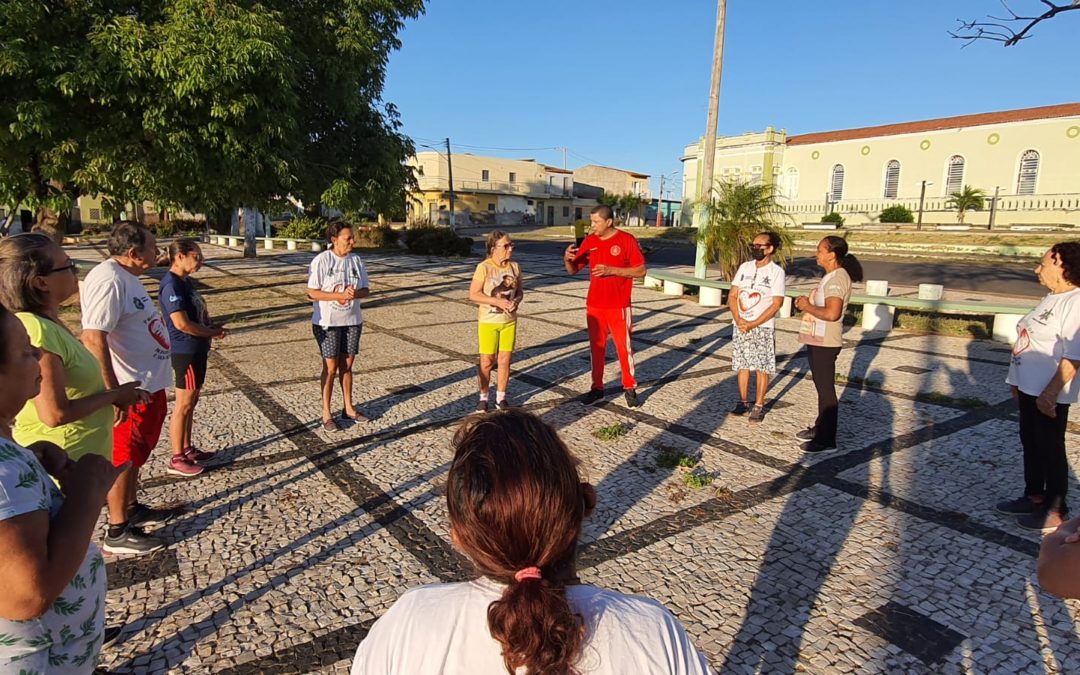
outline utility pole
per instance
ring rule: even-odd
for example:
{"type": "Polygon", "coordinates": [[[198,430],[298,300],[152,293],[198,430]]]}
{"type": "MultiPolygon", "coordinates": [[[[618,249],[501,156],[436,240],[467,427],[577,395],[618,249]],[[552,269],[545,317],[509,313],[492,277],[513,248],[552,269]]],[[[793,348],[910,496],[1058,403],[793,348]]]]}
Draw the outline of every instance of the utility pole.
{"type": "Polygon", "coordinates": [[[995,192],[991,202],[989,218],[987,229],[992,231],[995,221],[999,191],[1000,191],[1000,186],[995,186],[995,192]]]}
{"type": "Polygon", "coordinates": [[[917,222],[917,230],[921,230],[923,217],[925,194],[927,185],[931,185],[934,183],[924,180],[921,183],[920,199],[919,204],[917,222]]]}
{"type": "Polygon", "coordinates": [[[447,153],[449,188],[449,203],[450,207],[449,220],[449,226],[452,231],[456,231],[455,214],[455,196],[453,183],[452,164],[452,159],[450,143],[450,138],[445,138],[447,153]]]}
{"type": "Polygon", "coordinates": [[[656,223],[656,227],[662,227],[662,219],[663,197],[665,176],[661,173],[660,177],[659,194],[657,208],[656,223]]]}
{"type": "Polygon", "coordinates": [[[555,150],[557,151],[561,151],[563,156],[562,168],[567,170],[567,156],[568,148],[564,147],[556,147],[555,150]]]}
{"type": "MultiPolygon", "coordinates": [[[[710,87],[702,174],[698,192],[701,200],[711,200],[714,188],[713,180],[718,120],[719,97],[721,84],[726,11],[726,0],[718,0],[717,7],[716,29],[710,87]]],[[[707,267],[704,256],[705,252],[703,242],[698,242],[695,263],[695,277],[705,279],[707,272],[707,267]]],[[[701,203],[696,210],[698,228],[702,226],[703,209],[701,203]]]]}

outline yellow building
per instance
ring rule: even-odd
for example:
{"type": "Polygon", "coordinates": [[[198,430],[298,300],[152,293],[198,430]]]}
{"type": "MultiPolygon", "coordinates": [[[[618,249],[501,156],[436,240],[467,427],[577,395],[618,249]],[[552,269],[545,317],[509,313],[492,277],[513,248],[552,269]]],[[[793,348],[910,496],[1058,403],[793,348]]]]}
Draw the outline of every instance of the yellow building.
{"type": "MultiPolygon", "coordinates": [[[[567,225],[573,222],[573,204],[574,172],[545,165],[530,159],[516,160],[460,153],[452,156],[453,187],[455,202],[455,225],[484,224],[503,226],[533,222],[539,225],[567,225]]],[[[419,189],[408,196],[408,218],[410,222],[427,222],[445,225],[449,224],[450,171],[446,155],[439,152],[419,152],[407,162],[416,172],[419,189]]]]}
{"type": "MultiPolygon", "coordinates": [[[[783,204],[796,222],[817,222],[827,212],[838,211],[850,225],[875,222],[882,209],[899,203],[917,213],[921,203],[924,223],[955,224],[957,214],[946,206],[949,195],[967,185],[984,190],[988,197],[998,195],[994,205],[995,226],[1034,224],[1057,225],[1080,225],[1080,103],[1059,105],[790,136],[782,129],[718,138],[715,153],[715,179],[769,181],[776,183],[783,204]]],[[[698,198],[704,141],[686,147],[683,157],[685,203],[698,198]]],[[[965,223],[985,226],[989,221],[991,200],[985,209],[965,216],[965,223]]]]}

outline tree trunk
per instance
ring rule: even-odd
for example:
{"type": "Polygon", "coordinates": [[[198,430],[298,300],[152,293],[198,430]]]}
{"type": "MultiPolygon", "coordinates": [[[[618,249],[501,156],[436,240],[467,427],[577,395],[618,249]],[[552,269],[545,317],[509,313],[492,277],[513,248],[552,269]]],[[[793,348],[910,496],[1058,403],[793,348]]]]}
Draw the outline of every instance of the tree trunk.
{"type": "Polygon", "coordinates": [[[244,208],[240,208],[239,213],[239,225],[244,236],[244,247],[243,258],[255,258],[257,254],[256,237],[256,229],[254,221],[257,216],[248,219],[248,209],[244,208]]]}

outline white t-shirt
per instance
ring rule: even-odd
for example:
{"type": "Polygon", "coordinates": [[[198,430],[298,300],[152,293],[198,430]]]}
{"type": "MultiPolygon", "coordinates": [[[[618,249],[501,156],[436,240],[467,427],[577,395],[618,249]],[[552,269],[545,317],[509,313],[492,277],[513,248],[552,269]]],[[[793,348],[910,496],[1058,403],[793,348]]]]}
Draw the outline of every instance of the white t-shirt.
{"type": "MultiPolygon", "coordinates": [[[[739,266],[731,284],[738,289],[737,305],[740,317],[744,320],[750,322],[754,321],[770,308],[773,297],[783,297],[785,290],[785,271],[773,261],[760,268],[753,259],[739,266]]],[[[763,324],[762,327],[775,328],[775,315],[763,324]]]]}
{"type": "Polygon", "coordinates": [[[86,277],[80,295],[83,329],[106,331],[115,373],[120,384],[138,380],[143,388],[152,393],[165,389],[172,385],[171,352],[168,331],[155,303],[151,300],[139,278],[124,269],[113,259],[108,259],[92,269],[86,277]]]}
{"type": "MultiPolygon", "coordinates": [[[[351,252],[341,258],[330,249],[321,253],[312,260],[309,273],[308,288],[334,293],[343,291],[350,287],[360,290],[368,287],[368,278],[366,269],[359,256],[351,252]]],[[[362,323],[361,303],[358,299],[347,301],[314,301],[313,324],[325,327],[358,326],[362,323]]]]}
{"type": "MultiPolygon", "coordinates": [[[[1063,293],[1046,295],[1038,305],[1017,324],[1018,336],[1012,350],[1012,357],[1006,382],[1017,387],[1027,395],[1039,396],[1058,370],[1062,357],[1080,361],[1080,288],[1063,293]]],[[[1080,386],[1075,377],[1060,392],[1056,402],[1063,404],[1077,403],[1080,386]]]]}
{"type": "MultiPolygon", "coordinates": [[[[407,591],[373,626],[357,650],[351,671],[352,675],[407,674],[412,675],[506,675],[500,644],[490,634],[487,621],[488,606],[501,597],[504,587],[485,578],[469,582],[429,585],[407,591]]],[[[650,599],[613,592],[586,585],[568,586],[567,594],[572,610],[585,618],[586,640],[576,669],[584,675],[668,674],[695,675],[711,673],[706,659],[695,649],[682,625],[663,605],[650,599]]]]}

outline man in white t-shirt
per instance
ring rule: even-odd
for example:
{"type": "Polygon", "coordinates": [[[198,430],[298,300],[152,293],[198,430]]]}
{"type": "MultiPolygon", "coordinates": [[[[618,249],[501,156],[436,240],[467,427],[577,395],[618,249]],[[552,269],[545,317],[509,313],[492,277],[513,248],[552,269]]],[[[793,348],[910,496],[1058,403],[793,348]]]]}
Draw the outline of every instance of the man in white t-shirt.
{"type": "Polygon", "coordinates": [[[729,306],[733,319],[733,348],[732,367],[737,373],[740,400],[732,411],[733,415],[740,416],[750,412],[749,420],[759,422],[764,416],[764,401],[770,376],[776,373],[775,344],[775,316],[783,304],[785,289],[785,271],[771,259],[781,245],[780,237],[774,232],[762,232],[755,237],[751,245],[752,260],[743,263],[736,272],[729,295],[729,306]],[[749,378],[751,370],[756,372],[755,405],[749,407],[749,378]]]}
{"type": "Polygon", "coordinates": [[[360,300],[369,296],[367,271],[360,257],[353,252],[355,241],[352,227],[346,223],[334,222],[327,228],[331,247],[314,258],[310,265],[307,295],[313,302],[313,330],[323,361],[320,380],[322,397],[322,429],[330,432],[341,430],[331,410],[331,404],[335,379],[340,381],[344,404],[341,417],[355,421],[365,421],[365,417],[355,409],[352,398],[353,370],[354,360],[359,351],[363,322],[360,300]]]}
{"type": "Polygon", "coordinates": [[[177,514],[178,509],[155,509],[139,503],[136,498],[139,470],[158,441],[167,410],[166,389],[171,383],[170,340],[162,318],[138,277],[155,265],[158,256],[155,237],[146,227],[134,222],[122,222],[113,227],[107,244],[111,257],[89,271],[80,294],[83,333],[82,341],[99,362],[106,387],[112,389],[129,382],[139,382],[148,395],[145,401],[126,409],[117,409],[113,438],[112,461],[117,467],[130,460],[133,465],[118,477],[108,496],[109,526],[103,549],[109,553],[140,554],[163,548],[163,541],[144,533],[141,526],[162,524],[177,514]]]}

